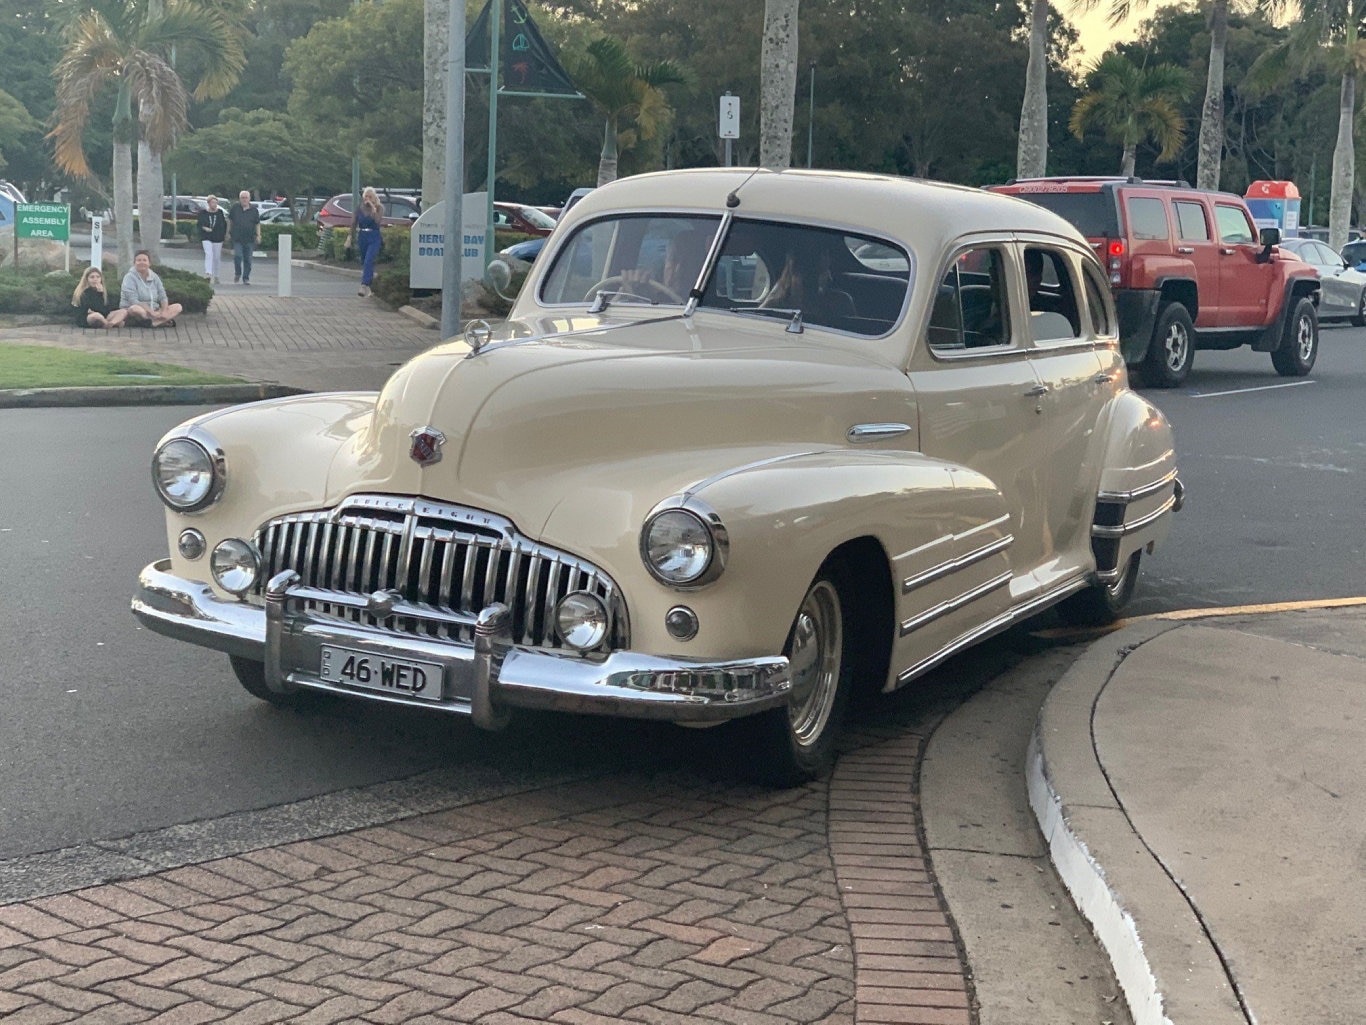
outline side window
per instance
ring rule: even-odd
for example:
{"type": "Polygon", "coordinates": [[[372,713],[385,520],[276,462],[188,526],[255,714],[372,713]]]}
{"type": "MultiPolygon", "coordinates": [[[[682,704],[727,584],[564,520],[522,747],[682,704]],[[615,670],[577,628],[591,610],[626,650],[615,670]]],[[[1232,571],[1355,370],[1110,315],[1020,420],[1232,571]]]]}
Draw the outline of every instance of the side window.
{"type": "Polygon", "coordinates": [[[1245,212],[1239,207],[1217,204],[1215,208],[1220,241],[1232,244],[1251,244],[1256,237],[1245,212]]]}
{"type": "Polygon", "coordinates": [[[1104,297],[1108,287],[1097,268],[1088,263],[1083,265],[1083,277],[1093,332],[1097,337],[1111,337],[1115,334],[1114,327],[1111,323],[1104,297]]]}
{"type": "Polygon", "coordinates": [[[1209,241],[1211,237],[1203,206],[1201,203],[1177,201],[1173,204],[1177,219],[1179,236],[1182,240],[1209,241]]]}
{"type": "Polygon", "coordinates": [[[1315,248],[1318,255],[1318,262],[1323,265],[1333,267],[1342,265],[1342,260],[1330,247],[1320,243],[1315,243],[1315,248]]]}
{"type": "Polygon", "coordinates": [[[1144,240],[1164,240],[1169,238],[1169,232],[1165,206],[1161,199],[1135,197],[1127,199],[1127,206],[1130,232],[1133,238],[1144,240]]]}
{"type": "Polygon", "coordinates": [[[1023,256],[1031,335],[1036,342],[1074,339],[1080,336],[1080,314],[1068,257],[1063,252],[1045,247],[1027,246],[1023,256]]]}
{"type": "Polygon", "coordinates": [[[951,264],[941,281],[933,307],[928,333],[929,345],[937,352],[1006,345],[1010,340],[1010,334],[1004,253],[998,248],[978,248],[965,251],[951,264]]]}

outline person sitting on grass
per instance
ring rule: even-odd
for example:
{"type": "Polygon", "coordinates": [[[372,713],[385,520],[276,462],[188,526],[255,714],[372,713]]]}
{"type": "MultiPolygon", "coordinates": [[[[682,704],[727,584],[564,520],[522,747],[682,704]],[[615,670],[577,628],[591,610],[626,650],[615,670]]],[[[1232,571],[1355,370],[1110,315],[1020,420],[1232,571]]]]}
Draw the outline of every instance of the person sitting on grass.
{"type": "Polygon", "coordinates": [[[128,272],[123,279],[119,304],[126,312],[128,326],[175,327],[175,319],[183,310],[182,304],[169,302],[165,288],[159,276],[151,270],[151,259],[148,250],[138,250],[134,260],[134,269],[128,272]]]}
{"type": "Polygon", "coordinates": [[[120,326],[126,318],[128,312],[120,308],[111,309],[101,269],[92,265],[84,271],[73,293],[72,306],[76,308],[76,326],[84,328],[98,328],[107,329],[120,326]]]}

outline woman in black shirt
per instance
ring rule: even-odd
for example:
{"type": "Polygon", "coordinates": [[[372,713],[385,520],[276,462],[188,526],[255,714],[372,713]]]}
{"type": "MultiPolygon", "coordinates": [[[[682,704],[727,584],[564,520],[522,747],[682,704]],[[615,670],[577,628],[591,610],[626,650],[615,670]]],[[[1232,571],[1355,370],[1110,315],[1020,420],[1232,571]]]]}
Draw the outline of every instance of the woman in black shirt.
{"type": "Polygon", "coordinates": [[[99,268],[92,266],[85,270],[72,296],[72,304],[76,309],[76,323],[78,327],[111,328],[120,326],[126,318],[129,311],[115,307],[111,309],[104,283],[102,272],[99,268]]]}

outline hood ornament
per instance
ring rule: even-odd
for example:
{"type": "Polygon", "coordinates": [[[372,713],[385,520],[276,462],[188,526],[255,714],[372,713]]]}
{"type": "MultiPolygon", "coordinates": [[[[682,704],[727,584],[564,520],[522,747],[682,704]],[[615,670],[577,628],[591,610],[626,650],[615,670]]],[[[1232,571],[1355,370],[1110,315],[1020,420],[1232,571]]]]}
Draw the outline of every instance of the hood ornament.
{"type": "Polygon", "coordinates": [[[489,344],[492,338],[492,329],[488,322],[483,320],[479,320],[470,323],[464,333],[464,340],[471,350],[471,355],[476,355],[489,344]]]}
{"type": "Polygon", "coordinates": [[[411,444],[409,456],[422,467],[430,466],[440,461],[442,457],[441,447],[446,439],[443,433],[431,426],[425,426],[414,430],[410,434],[411,444]]]}

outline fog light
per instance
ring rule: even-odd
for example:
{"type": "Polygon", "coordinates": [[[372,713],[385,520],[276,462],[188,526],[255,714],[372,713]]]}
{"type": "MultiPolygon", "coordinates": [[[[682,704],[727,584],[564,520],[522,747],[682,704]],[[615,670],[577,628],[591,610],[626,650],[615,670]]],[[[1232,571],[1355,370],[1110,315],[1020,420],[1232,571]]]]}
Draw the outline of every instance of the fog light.
{"type": "Polygon", "coordinates": [[[211,558],[211,572],[216,583],[225,590],[236,595],[243,595],[255,584],[260,568],[260,556],[251,544],[240,539],[230,538],[219,543],[213,551],[211,558]]]}
{"type": "Polygon", "coordinates": [[[178,539],[178,550],[180,555],[187,560],[197,560],[203,556],[206,550],[206,540],[203,534],[195,529],[191,528],[182,531],[178,539]]]}
{"type": "Polygon", "coordinates": [[[666,614],[665,623],[668,633],[677,640],[686,641],[693,639],[697,635],[699,628],[699,621],[694,611],[687,607],[682,605],[671,608],[666,614]]]}
{"type": "Polygon", "coordinates": [[[609,625],[608,610],[600,598],[588,592],[578,591],[569,594],[558,603],[555,612],[557,634],[564,643],[580,651],[590,651],[600,646],[607,636],[609,625]]]}

